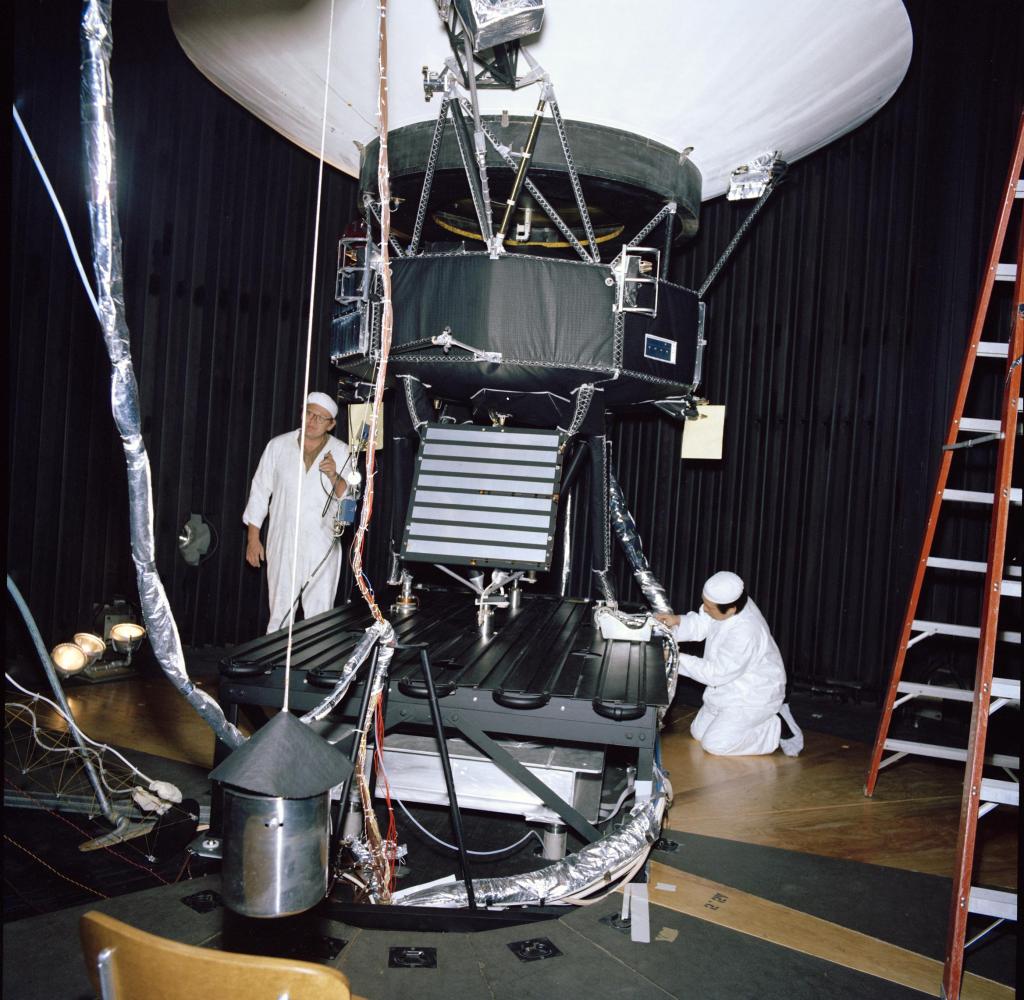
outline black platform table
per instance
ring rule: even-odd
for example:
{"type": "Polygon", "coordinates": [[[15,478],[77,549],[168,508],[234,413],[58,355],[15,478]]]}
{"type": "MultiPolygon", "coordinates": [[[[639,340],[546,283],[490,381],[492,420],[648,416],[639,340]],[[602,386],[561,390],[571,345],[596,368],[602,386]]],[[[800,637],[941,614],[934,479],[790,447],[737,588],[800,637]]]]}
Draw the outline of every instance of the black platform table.
{"type": "MultiPolygon", "coordinates": [[[[636,752],[637,780],[652,778],[657,730],[657,710],[669,702],[661,644],[604,640],[592,621],[591,606],[586,602],[543,595],[524,595],[520,608],[497,610],[488,635],[479,630],[472,596],[466,592],[428,591],[421,594],[421,606],[414,612],[390,616],[400,646],[426,643],[445,726],[457,730],[510,773],[495,750],[490,735],[602,747],[623,747],[636,752]]],[[[301,622],[293,628],[289,708],[302,713],[322,702],[371,620],[365,605],[352,603],[301,622]]],[[[237,721],[239,706],[281,707],[283,698],[288,630],[281,630],[231,649],[221,663],[220,698],[230,721],[237,721]]],[[[388,731],[400,725],[429,726],[431,721],[417,650],[399,648],[390,664],[385,726],[388,731]]],[[[332,716],[340,721],[355,720],[366,678],[361,674],[332,716]]]]}

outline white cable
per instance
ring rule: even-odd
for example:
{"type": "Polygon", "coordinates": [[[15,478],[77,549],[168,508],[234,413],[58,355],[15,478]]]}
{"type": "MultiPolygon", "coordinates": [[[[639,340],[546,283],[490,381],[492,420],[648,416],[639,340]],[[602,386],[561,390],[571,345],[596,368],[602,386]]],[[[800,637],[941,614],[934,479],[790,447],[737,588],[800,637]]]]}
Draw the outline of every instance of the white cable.
{"type": "Polygon", "coordinates": [[[98,303],[94,292],[90,284],[80,257],[63,210],[24,125],[16,107],[12,105],[13,116],[16,124],[53,204],[62,226],[72,255],[90,302],[98,318],[102,322],[98,303]]]}
{"type": "Polygon", "coordinates": [[[631,786],[627,784],[621,795],[617,801],[611,808],[611,812],[606,815],[599,817],[599,822],[604,822],[613,818],[620,812],[627,798],[635,794],[635,786],[631,786]]]}
{"type": "MultiPolygon", "coordinates": [[[[482,857],[507,853],[520,847],[532,837],[536,837],[543,847],[543,842],[536,830],[530,829],[525,836],[518,841],[503,848],[489,851],[479,851],[466,849],[466,853],[473,856],[482,857]]],[[[448,843],[430,832],[417,821],[408,810],[402,800],[393,794],[391,798],[398,804],[408,819],[426,836],[440,845],[452,851],[458,852],[458,847],[448,843]]]]}
{"type": "MultiPolygon", "coordinates": [[[[327,108],[330,89],[330,80],[335,2],[331,0],[322,119],[321,139],[318,163],[318,178],[311,267],[310,292],[304,377],[303,409],[297,470],[298,486],[292,559],[290,592],[295,593],[302,506],[301,502],[304,477],[305,415],[305,402],[309,392],[315,302],[316,302],[317,265],[327,123],[327,108]]],[[[285,674],[282,710],[288,711],[289,699],[291,662],[295,614],[289,616],[285,664],[285,674]]]]}
{"type": "MultiPolygon", "coordinates": [[[[427,837],[448,849],[457,852],[458,847],[440,839],[422,826],[408,810],[402,800],[392,793],[390,798],[396,801],[408,819],[427,837]]],[[[488,856],[506,853],[521,846],[532,836],[536,836],[543,846],[543,841],[534,829],[530,829],[526,835],[518,841],[501,849],[489,851],[475,851],[467,849],[465,853],[476,856],[488,856]]],[[[378,758],[378,771],[383,777],[386,785],[390,788],[383,760],[383,753],[379,753],[378,758]]]]}
{"type": "MultiPolygon", "coordinates": [[[[106,750],[121,760],[133,773],[138,775],[151,784],[153,779],[150,778],[128,761],[120,752],[106,744],[94,740],[82,731],[75,721],[67,716],[57,704],[41,694],[28,690],[17,682],[10,674],[5,672],[6,680],[20,691],[35,700],[41,701],[48,705],[85,741],[96,747],[101,751],[106,750]]],[[[36,718],[34,713],[28,709],[33,718],[34,729],[36,724],[36,718]]]]}

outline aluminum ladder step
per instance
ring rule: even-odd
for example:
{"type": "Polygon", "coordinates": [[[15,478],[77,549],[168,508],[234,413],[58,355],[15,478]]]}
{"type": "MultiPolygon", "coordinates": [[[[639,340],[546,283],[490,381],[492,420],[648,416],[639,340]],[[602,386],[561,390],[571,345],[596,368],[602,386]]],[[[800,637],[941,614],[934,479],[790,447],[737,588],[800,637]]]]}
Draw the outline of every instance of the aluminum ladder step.
{"type": "MultiPolygon", "coordinates": [[[[901,681],[897,687],[899,693],[912,696],[918,696],[957,701],[973,702],[974,692],[967,689],[913,682],[901,681]]],[[[993,678],[991,684],[991,697],[995,699],[1001,698],[1016,702],[1020,702],[1020,681],[1015,679],[993,678]]]]}
{"type": "MultiPolygon", "coordinates": [[[[967,760],[967,749],[896,739],[885,739],[884,749],[900,756],[909,754],[919,756],[964,762],[967,760]]],[[[994,766],[1019,770],[1019,757],[1000,754],[992,754],[985,757],[986,763],[994,766]]],[[[895,756],[883,762],[883,766],[896,760],[895,756]]]]}
{"type": "MultiPolygon", "coordinates": [[[[946,500],[992,505],[994,501],[994,493],[953,489],[944,489],[941,497],[946,500]]],[[[1010,488],[1010,502],[1020,505],[1022,501],[1022,488],[1010,488]]]]}
{"type": "Polygon", "coordinates": [[[1002,358],[1008,358],[1009,343],[995,342],[990,342],[980,341],[977,347],[977,357],[1002,358]]]}
{"type": "MultiPolygon", "coordinates": [[[[980,627],[928,621],[922,620],[914,620],[911,625],[913,631],[932,634],[940,634],[966,638],[979,639],[981,634],[980,627]]],[[[997,634],[998,640],[1012,644],[1021,645],[1021,633],[1017,631],[1010,631],[1000,630],[997,634]]]]}
{"type": "MultiPolygon", "coordinates": [[[[956,559],[941,557],[930,557],[925,561],[928,568],[945,569],[982,574],[987,572],[989,566],[985,562],[956,559]]],[[[1011,566],[1006,568],[1010,577],[1001,581],[1000,590],[1001,596],[1010,597],[1021,597],[1020,567],[1011,566]]]]}
{"type": "Polygon", "coordinates": [[[976,886],[972,886],[969,894],[968,908],[971,913],[981,914],[995,918],[1016,921],[1017,917],[1017,897],[1015,893],[1007,891],[981,888],[976,886]]]}
{"type": "Polygon", "coordinates": [[[1016,281],[1016,265],[1012,263],[999,263],[996,268],[995,281],[1016,281]]]}
{"type": "Polygon", "coordinates": [[[1013,781],[998,779],[983,779],[981,784],[980,799],[985,802],[990,802],[1004,805],[1019,806],[1019,784],[1013,781]]]}
{"type": "MultiPolygon", "coordinates": [[[[959,422],[958,426],[960,431],[965,431],[985,433],[998,433],[1001,429],[1001,423],[1000,419],[966,417],[962,417],[959,422]]],[[[1024,413],[1024,398],[1018,398],[1017,403],[1017,413],[1024,413]]]]}

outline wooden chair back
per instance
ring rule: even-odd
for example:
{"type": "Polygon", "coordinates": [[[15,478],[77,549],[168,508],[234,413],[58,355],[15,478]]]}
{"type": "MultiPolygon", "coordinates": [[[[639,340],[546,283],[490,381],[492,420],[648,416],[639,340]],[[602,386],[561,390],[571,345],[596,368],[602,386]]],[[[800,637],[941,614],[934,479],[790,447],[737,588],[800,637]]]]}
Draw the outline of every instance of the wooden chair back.
{"type": "Polygon", "coordinates": [[[232,953],[178,943],[140,930],[95,910],[81,916],[80,936],[87,969],[92,985],[102,1000],[279,1000],[353,1000],[346,975],[332,968],[305,961],[232,953]]]}

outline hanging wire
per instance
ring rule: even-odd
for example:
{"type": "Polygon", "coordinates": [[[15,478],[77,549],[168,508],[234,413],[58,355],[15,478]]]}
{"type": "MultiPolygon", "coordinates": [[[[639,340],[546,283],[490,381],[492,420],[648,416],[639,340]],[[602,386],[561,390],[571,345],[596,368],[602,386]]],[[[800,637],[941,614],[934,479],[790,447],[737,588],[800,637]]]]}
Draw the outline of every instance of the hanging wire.
{"type": "MultiPolygon", "coordinates": [[[[382,289],[381,300],[380,357],[377,369],[370,415],[368,442],[376,441],[391,345],[393,321],[392,288],[389,250],[391,205],[388,156],[387,43],[387,0],[381,0],[379,9],[378,88],[378,120],[379,148],[377,176],[380,205],[380,265],[382,289]]],[[[351,565],[356,583],[376,622],[382,625],[386,624],[363,568],[365,538],[372,515],[375,494],[376,448],[369,447],[366,459],[366,490],[360,516],[351,551],[351,565]]]]}
{"type": "Polygon", "coordinates": [[[20,116],[16,107],[12,105],[13,116],[17,127],[24,141],[46,189],[60,221],[75,264],[90,302],[97,317],[102,322],[98,301],[88,278],[62,207],[20,116]]]}
{"type": "MultiPolygon", "coordinates": [[[[312,349],[312,339],[316,301],[317,269],[317,258],[319,242],[327,121],[327,110],[330,82],[335,4],[332,0],[330,10],[321,129],[321,137],[318,161],[318,176],[311,267],[309,305],[302,401],[302,416],[300,424],[300,444],[297,468],[298,486],[292,556],[290,593],[295,593],[302,507],[301,502],[305,470],[304,459],[306,422],[305,417],[306,399],[309,393],[312,349]]],[[[291,664],[295,615],[294,605],[288,619],[288,632],[286,648],[283,711],[288,711],[289,704],[291,664]]]]}

